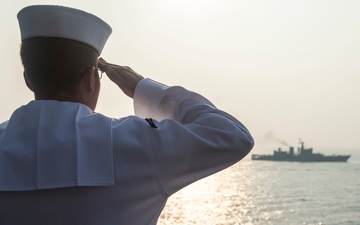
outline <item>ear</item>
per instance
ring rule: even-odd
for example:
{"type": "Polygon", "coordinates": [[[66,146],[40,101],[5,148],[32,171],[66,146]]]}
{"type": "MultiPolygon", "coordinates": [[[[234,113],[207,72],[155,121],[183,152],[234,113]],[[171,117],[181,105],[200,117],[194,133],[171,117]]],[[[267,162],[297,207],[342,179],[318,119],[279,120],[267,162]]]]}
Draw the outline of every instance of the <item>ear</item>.
{"type": "Polygon", "coordinates": [[[34,92],[33,88],[29,80],[28,79],[26,71],[24,69],[23,75],[25,82],[28,88],[33,92],[34,92]]]}
{"type": "Polygon", "coordinates": [[[83,87],[87,90],[85,91],[92,92],[95,90],[95,75],[94,77],[95,68],[93,67],[89,67],[87,71],[86,72],[85,76],[83,78],[83,85],[84,85],[83,87]]]}

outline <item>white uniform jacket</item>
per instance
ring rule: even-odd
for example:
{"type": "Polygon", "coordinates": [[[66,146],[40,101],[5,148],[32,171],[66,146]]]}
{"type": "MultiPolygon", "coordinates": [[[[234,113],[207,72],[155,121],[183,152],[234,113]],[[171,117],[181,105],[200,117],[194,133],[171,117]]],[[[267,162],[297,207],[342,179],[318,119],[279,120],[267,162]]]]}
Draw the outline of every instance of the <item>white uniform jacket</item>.
{"type": "Polygon", "coordinates": [[[94,112],[86,106],[78,103],[42,100],[35,100],[17,109],[8,121],[0,124],[0,224],[7,225],[33,224],[38,225],[134,225],[155,224],[169,196],[189,184],[219,171],[239,161],[250,151],[254,143],[249,131],[237,120],[228,114],[215,108],[213,104],[200,95],[180,87],[169,87],[148,79],[143,79],[136,87],[134,101],[136,116],[114,119],[94,112]]]}

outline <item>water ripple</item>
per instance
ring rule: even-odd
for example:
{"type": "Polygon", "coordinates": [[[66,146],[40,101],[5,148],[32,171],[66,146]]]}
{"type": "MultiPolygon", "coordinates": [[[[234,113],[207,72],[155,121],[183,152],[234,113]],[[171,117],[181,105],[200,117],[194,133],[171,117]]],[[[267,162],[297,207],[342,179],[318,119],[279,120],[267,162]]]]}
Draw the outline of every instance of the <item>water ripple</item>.
{"type": "Polygon", "coordinates": [[[360,169],[360,164],[355,164],[318,163],[308,164],[304,163],[264,162],[245,160],[217,174],[199,181],[185,188],[171,197],[159,219],[158,225],[198,224],[205,225],[249,225],[274,224],[278,225],[299,224],[315,225],[324,224],[360,224],[360,205],[359,192],[360,180],[356,171],[360,169]]]}

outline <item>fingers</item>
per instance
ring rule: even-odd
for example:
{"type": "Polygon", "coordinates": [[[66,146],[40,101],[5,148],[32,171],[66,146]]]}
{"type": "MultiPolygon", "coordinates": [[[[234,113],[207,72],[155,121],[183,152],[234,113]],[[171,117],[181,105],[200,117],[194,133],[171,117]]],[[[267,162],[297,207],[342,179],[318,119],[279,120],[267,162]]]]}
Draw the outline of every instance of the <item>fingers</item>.
{"type": "Polygon", "coordinates": [[[100,69],[101,70],[105,72],[106,68],[108,67],[108,63],[102,58],[99,58],[98,62],[98,66],[100,69]]]}
{"type": "Polygon", "coordinates": [[[98,62],[98,66],[100,69],[105,71],[107,69],[105,68],[112,67],[116,67],[114,68],[118,67],[122,67],[122,66],[114,64],[112,64],[108,62],[102,58],[99,58],[98,62]]]}
{"type": "Polygon", "coordinates": [[[139,78],[137,79],[141,79],[144,77],[142,76],[129,67],[127,66],[122,66],[115,64],[110,63],[106,61],[102,58],[99,58],[98,62],[98,66],[100,69],[101,70],[107,73],[107,75],[109,75],[108,73],[112,72],[110,71],[117,73],[126,73],[129,75],[135,76],[139,78]],[[112,70],[108,69],[111,68],[112,70]]]}
{"type": "Polygon", "coordinates": [[[134,94],[134,91],[138,82],[144,78],[139,74],[137,73],[129,67],[109,63],[102,58],[99,58],[98,62],[98,66],[101,70],[105,72],[110,79],[112,81],[119,86],[122,91],[127,95],[132,98],[134,94]]]}

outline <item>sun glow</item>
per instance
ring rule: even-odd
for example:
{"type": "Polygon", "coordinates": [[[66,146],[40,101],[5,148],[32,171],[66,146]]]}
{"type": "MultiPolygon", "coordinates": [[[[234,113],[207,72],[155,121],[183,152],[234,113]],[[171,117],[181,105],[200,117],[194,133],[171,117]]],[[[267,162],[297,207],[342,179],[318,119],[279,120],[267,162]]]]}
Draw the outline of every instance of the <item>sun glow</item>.
{"type": "Polygon", "coordinates": [[[183,8],[200,8],[204,7],[210,3],[214,2],[213,1],[205,0],[168,0],[162,0],[161,3],[162,4],[169,7],[175,7],[179,9],[183,8]]]}
{"type": "Polygon", "coordinates": [[[168,13],[174,16],[178,15],[182,15],[188,17],[194,17],[211,15],[214,11],[217,8],[215,4],[217,2],[210,0],[195,0],[197,1],[191,0],[160,0],[158,5],[159,9],[168,13]]]}

